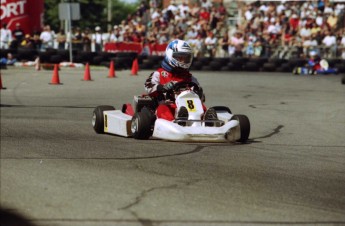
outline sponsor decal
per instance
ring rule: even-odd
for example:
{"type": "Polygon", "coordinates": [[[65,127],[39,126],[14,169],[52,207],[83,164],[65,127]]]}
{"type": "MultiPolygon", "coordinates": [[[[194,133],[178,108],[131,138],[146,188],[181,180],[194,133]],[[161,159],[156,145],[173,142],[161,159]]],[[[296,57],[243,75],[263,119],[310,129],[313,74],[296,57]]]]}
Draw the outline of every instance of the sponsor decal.
{"type": "Polygon", "coordinates": [[[7,27],[11,30],[13,30],[16,28],[16,24],[19,23],[21,28],[27,34],[31,34],[36,31],[40,31],[42,28],[43,22],[44,4],[44,0],[1,0],[0,15],[1,23],[7,23],[7,27]]]}
{"type": "Polygon", "coordinates": [[[161,74],[164,78],[167,78],[168,76],[168,72],[164,71],[162,71],[161,74]]]}

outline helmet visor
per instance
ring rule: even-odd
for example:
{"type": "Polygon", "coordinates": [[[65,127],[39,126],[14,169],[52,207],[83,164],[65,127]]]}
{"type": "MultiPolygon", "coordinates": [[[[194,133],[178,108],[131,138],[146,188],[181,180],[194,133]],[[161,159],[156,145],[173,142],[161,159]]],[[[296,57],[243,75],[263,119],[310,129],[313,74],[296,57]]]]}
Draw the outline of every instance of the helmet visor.
{"type": "Polygon", "coordinates": [[[173,56],[172,57],[178,62],[182,64],[190,64],[192,61],[192,55],[191,53],[183,52],[176,52],[178,53],[173,53],[173,56]]]}

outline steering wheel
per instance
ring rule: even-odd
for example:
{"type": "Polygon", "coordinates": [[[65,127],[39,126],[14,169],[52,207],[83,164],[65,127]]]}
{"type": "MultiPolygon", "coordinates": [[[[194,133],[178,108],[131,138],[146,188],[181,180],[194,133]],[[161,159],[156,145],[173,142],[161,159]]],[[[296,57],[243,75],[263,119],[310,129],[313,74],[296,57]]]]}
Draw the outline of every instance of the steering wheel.
{"type": "Polygon", "coordinates": [[[183,81],[185,82],[176,82],[178,83],[174,84],[174,88],[173,89],[175,93],[180,91],[182,90],[191,89],[189,88],[194,87],[193,91],[197,93],[200,91],[200,88],[198,84],[194,82],[187,82],[183,81]]]}

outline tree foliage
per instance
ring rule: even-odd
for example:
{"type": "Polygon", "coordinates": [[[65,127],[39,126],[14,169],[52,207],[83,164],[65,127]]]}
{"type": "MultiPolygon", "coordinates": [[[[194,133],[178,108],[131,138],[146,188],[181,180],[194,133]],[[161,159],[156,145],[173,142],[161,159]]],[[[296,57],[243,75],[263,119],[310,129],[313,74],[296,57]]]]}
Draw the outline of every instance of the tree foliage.
{"type": "MultiPolygon", "coordinates": [[[[59,19],[59,3],[64,2],[73,2],[80,3],[80,13],[81,19],[77,21],[72,21],[72,27],[79,27],[83,29],[88,28],[92,28],[92,29],[96,26],[100,26],[104,31],[107,27],[108,23],[107,19],[108,12],[107,8],[108,4],[108,0],[76,0],[72,1],[64,0],[45,0],[44,24],[50,25],[53,30],[57,30],[63,26],[63,23],[59,19]]],[[[133,3],[127,3],[122,1],[116,0],[112,0],[112,21],[109,23],[112,25],[119,24],[122,20],[126,19],[128,15],[135,13],[139,2],[133,3]]]]}

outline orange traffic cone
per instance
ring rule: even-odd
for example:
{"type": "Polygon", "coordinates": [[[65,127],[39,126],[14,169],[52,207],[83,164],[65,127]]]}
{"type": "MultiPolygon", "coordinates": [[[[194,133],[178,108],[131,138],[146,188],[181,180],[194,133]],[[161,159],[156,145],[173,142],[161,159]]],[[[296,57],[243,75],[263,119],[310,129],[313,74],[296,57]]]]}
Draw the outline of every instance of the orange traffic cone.
{"type": "Polygon", "coordinates": [[[138,60],[136,57],[133,61],[132,66],[131,75],[137,75],[138,73],[139,66],[138,65],[138,60]]]}
{"type": "Polygon", "coordinates": [[[90,70],[89,63],[86,63],[85,67],[84,78],[83,80],[86,81],[93,81],[91,79],[90,70]]]}
{"type": "Polygon", "coordinates": [[[37,71],[41,70],[40,58],[38,56],[35,61],[35,68],[37,71]]]}
{"type": "Polygon", "coordinates": [[[5,89],[7,88],[3,87],[2,83],[1,74],[0,72],[0,89],[5,89]]]}
{"type": "Polygon", "coordinates": [[[110,64],[109,73],[108,78],[115,78],[116,76],[115,70],[114,61],[111,61],[110,64]]]}
{"type": "Polygon", "coordinates": [[[53,75],[52,78],[51,83],[48,84],[55,85],[59,85],[63,83],[60,83],[59,76],[59,71],[58,73],[59,69],[59,65],[57,64],[55,64],[54,67],[53,75]]]}

